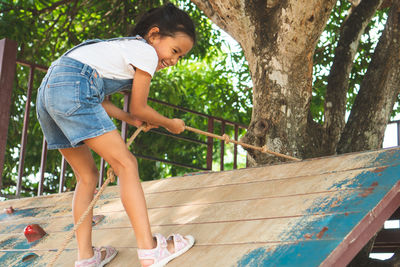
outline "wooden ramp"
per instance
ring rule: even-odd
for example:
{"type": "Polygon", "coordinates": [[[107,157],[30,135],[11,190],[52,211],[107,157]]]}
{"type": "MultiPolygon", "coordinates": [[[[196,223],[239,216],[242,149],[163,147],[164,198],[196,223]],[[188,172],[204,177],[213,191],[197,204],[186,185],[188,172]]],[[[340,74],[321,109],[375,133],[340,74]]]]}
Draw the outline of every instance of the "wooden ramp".
{"type": "MultiPolygon", "coordinates": [[[[345,266],[400,205],[400,148],[351,154],[262,167],[220,172],[215,172],[148,182],[143,183],[153,231],[167,235],[172,232],[195,235],[196,240],[195,247],[183,256],[171,262],[168,266],[212,267],[221,266],[345,266]]],[[[14,206],[15,214],[0,213],[0,266],[44,266],[55,256],[55,250],[61,246],[67,231],[72,228],[71,206],[72,192],[55,195],[0,202],[1,210],[10,206],[14,206]],[[27,243],[22,230],[29,224],[39,224],[48,234],[37,242],[27,243]],[[21,259],[34,252],[38,257],[25,262],[21,259]]],[[[95,246],[111,245],[119,249],[119,254],[109,266],[138,266],[135,238],[118,196],[119,187],[115,186],[107,189],[95,208],[95,214],[103,214],[105,219],[95,226],[93,234],[95,246]]],[[[56,266],[72,266],[76,257],[76,245],[74,239],[57,261],[56,266]]]]}

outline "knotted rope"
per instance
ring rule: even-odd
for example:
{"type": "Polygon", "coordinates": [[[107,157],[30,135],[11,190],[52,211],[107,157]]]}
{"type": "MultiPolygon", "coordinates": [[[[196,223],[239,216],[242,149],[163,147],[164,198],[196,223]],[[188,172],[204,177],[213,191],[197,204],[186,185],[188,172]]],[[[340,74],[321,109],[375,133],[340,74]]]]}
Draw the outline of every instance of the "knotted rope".
{"type": "Polygon", "coordinates": [[[266,153],[292,160],[297,161],[301,161],[301,159],[290,156],[276,152],[267,149],[267,147],[265,144],[263,147],[259,147],[248,144],[238,141],[230,139],[228,135],[224,134],[222,136],[207,132],[194,128],[185,125],[185,129],[196,133],[208,136],[214,138],[222,140],[227,144],[231,142],[232,143],[240,145],[244,147],[259,151],[263,153],[266,153]]]}
{"type": "MultiPolygon", "coordinates": [[[[86,210],[81,216],[78,221],[74,226],[72,230],[67,234],[63,243],[52,260],[51,260],[47,266],[48,267],[52,267],[58,258],[65,249],[68,244],[72,239],[74,235],[75,232],[82,223],[86,218],[91,211],[103,192],[109,183],[115,181],[115,176],[114,172],[112,168],[107,169],[107,178],[104,183],[98,191],[96,195],[91,202],[86,210]]],[[[137,136],[146,126],[145,124],[141,126],[140,126],[129,139],[126,145],[127,145],[128,149],[132,143],[137,136]]]]}
{"type": "MultiPolygon", "coordinates": [[[[94,206],[109,183],[115,181],[115,175],[113,169],[109,168],[107,171],[107,178],[89,205],[87,209],[81,216],[78,221],[74,226],[72,230],[67,234],[63,243],[52,260],[48,263],[47,267],[53,267],[55,262],[64,250],[73,237],[75,232],[82,223],[86,218],[94,206]]],[[[266,146],[260,147],[255,146],[231,139],[227,134],[223,134],[222,136],[207,132],[194,128],[188,126],[184,126],[186,130],[190,131],[210,137],[218,139],[225,141],[226,144],[231,143],[237,144],[243,147],[250,148],[261,152],[270,154],[292,160],[298,161],[302,160],[297,158],[286,155],[272,151],[268,150],[266,146]]],[[[128,149],[132,143],[137,136],[146,126],[144,123],[143,125],[139,127],[129,139],[126,145],[127,145],[128,149]]]]}

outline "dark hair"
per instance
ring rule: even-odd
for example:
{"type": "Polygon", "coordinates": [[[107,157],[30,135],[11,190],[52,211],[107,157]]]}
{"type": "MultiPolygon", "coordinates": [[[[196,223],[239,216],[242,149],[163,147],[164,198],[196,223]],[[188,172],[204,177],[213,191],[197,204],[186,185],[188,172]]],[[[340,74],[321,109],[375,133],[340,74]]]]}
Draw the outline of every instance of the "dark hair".
{"type": "Polygon", "coordinates": [[[151,28],[155,27],[159,27],[159,34],[162,36],[175,36],[176,32],[181,32],[186,34],[192,39],[195,44],[196,40],[196,36],[194,23],[186,12],[178,8],[174,5],[171,2],[161,7],[155,8],[150,10],[142,16],[138,23],[135,26],[132,32],[132,35],[139,35],[143,37],[149,32],[151,28]]]}

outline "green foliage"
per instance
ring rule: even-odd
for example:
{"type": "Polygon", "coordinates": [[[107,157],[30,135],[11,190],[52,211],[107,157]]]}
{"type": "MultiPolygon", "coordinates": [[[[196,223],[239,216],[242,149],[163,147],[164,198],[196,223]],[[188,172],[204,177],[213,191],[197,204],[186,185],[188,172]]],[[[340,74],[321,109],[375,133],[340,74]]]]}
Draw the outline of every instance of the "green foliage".
{"type": "MultiPolygon", "coordinates": [[[[333,61],[335,51],[339,38],[340,30],[351,6],[350,1],[338,1],[336,6],[333,10],[330,18],[316,48],[314,56],[313,91],[313,96],[311,106],[311,110],[314,120],[323,124],[324,104],[324,98],[326,91],[327,82],[329,71],[333,61]]],[[[370,61],[387,17],[387,10],[379,10],[368,25],[361,38],[358,49],[350,76],[348,94],[347,110],[350,112],[361,83],[370,61]]]]}
{"type": "MultiPolygon", "coordinates": [[[[18,58],[46,66],[71,47],[87,39],[100,38],[104,39],[113,37],[129,35],[135,23],[146,10],[167,2],[162,0],[145,1],[137,0],[124,1],[120,0],[106,1],[93,0],[47,1],[22,1],[2,0],[0,4],[0,38],[9,38],[18,42],[18,58]]],[[[173,1],[190,14],[197,26],[198,42],[187,58],[175,67],[157,74],[153,80],[150,97],[200,112],[245,124],[249,124],[251,103],[251,90],[241,90],[250,80],[247,66],[241,52],[226,56],[221,51],[222,42],[218,31],[214,30],[211,23],[196,6],[187,0],[173,1]],[[242,68],[225,68],[227,56],[232,63],[243,64],[242,68]]],[[[199,168],[205,168],[206,146],[173,139],[169,137],[152,132],[140,134],[134,144],[133,152],[138,155],[140,174],[143,180],[149,180],[178,175],[195,171],[199,168]],[[141,158],[139,155],[150,156],[194,166],[197,168],[187,168],[141,158]]],[[[12,98],[12,106],[1,194],[11,194],[15,191],[23,123],[29,74],[29,68],[18,65],[12,98]]],[[[32,195],[36,194],[39,177],[40,160],[43,136],[35,114],[36,91],[45,73],[35,70],[29,119],[28,136],[24,167],[22,195],[32,195]]],[[[53,193],[58,191],[58,180],[61,170],[61,157],[59,151],[48,151],[45,176],[45,192],[53,193]]],[[[166,116],[183,118],[186,124],[207,131],[207,123],[206,119],[149,102],[152,106],[166,116]]],[[[73,190],[75,182],[71,169],[67,167],[65,190],[73,190]]],[[[205,142],[206,138],[186,131],[181,136],[205,142]]],[[[122,107],[122,94],[112,95],[112,101],[122,107]]],[[[214,158],[218,160],[220,142],[214,142],[214,158]]],[[[226,132],[233,137],[233,128],[226,126],[226,132]]],[[[128,138],[134,131],[135,127],[128,127],[128,138]]],[[[215,132],[219,133],[221,125],[215,124],[215,132]]],[[[95,155],[95,160],[99,165],[100,159],[95,155]]],[[[160,132],[167,133],[162,128],[160,132]]],[[[228,161],[226,167],[232,164],[228,161]]],[[[120,122],[115,123],[120,127],[120,122]]]]}
{"type": "MultiPolygon", "coordinates": [[[[176,66],[157,73],[153,79],[149,97],[155,99],[212,116],[247,125],[251,117],[250,109],[252,96],[252,90],[241,91],[230,82],[236,77],[236,73],[228,70],[224,64],[227,56],[215,50],[211,55],[199,60],[185,59],[176,66]]],[[[149,180],[173,176],[177,176],[196,171],[206,168],[206,157],[207,149],[206,145],[201,145],[183,140],[172,140],[167,131],[163,129],[156,129],[165,135],[158,134],[153,131],[149,133],[143,133],[134,141],[133,154],[155,157],[168,161],[177,162],[197,167],[197,168],[188,168],[152,161],[139,159],[140,172],[142,180],[149,180]]],[[[207,131],[207,118],[184,112],[150,101],[150,105],[165,116],[182,118],[188,126],[207,131]]],[[[206,143],[206,137],[187,131],[178,136],[188,139],[196,140],[206,143]]],[[[220,142],[214,142],[214,161],[218,162],[220,153],[220,142]]],[[[225,132],[234,137],[234,127],[226,125],[225,132]]],[[[221,134],[221,123],[215,123],[214,133],[221,134]]],[[[114,102],[121,101],[122,95],[113,95],[114,102]]],[[[238,84],[244,84],[249,82],[244,79],[238,84]]],[[[239,136],[244,135],[244,130],[239,130],[239,136]]],[[[227,169],[232,163],[228,161],[225,165],[227,169]]],[[[131,128],[128,135],[132,134],[135,129],[131,128]]]]}

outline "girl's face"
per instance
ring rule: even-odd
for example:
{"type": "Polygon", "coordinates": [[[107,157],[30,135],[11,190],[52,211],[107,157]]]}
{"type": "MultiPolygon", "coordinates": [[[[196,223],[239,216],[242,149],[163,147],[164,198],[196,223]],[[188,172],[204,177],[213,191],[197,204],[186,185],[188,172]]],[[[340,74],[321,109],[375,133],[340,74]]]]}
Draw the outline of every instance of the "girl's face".
{"type": "Polygon", "coordinates": [[[158,28],[156,27],[149,32],[148,42],[155,48],[159,59],[158,65],[156,71],[160,70],[167,67],[176,65],[177,62],[190,51],[193,46],[193,42],[191,38],[186,34],[181,32],[177,32],[174,37],[166,36],[161,36],[158,34],[158,28]],[[155,34],[151,34],[155,28],[155,34]]]}

